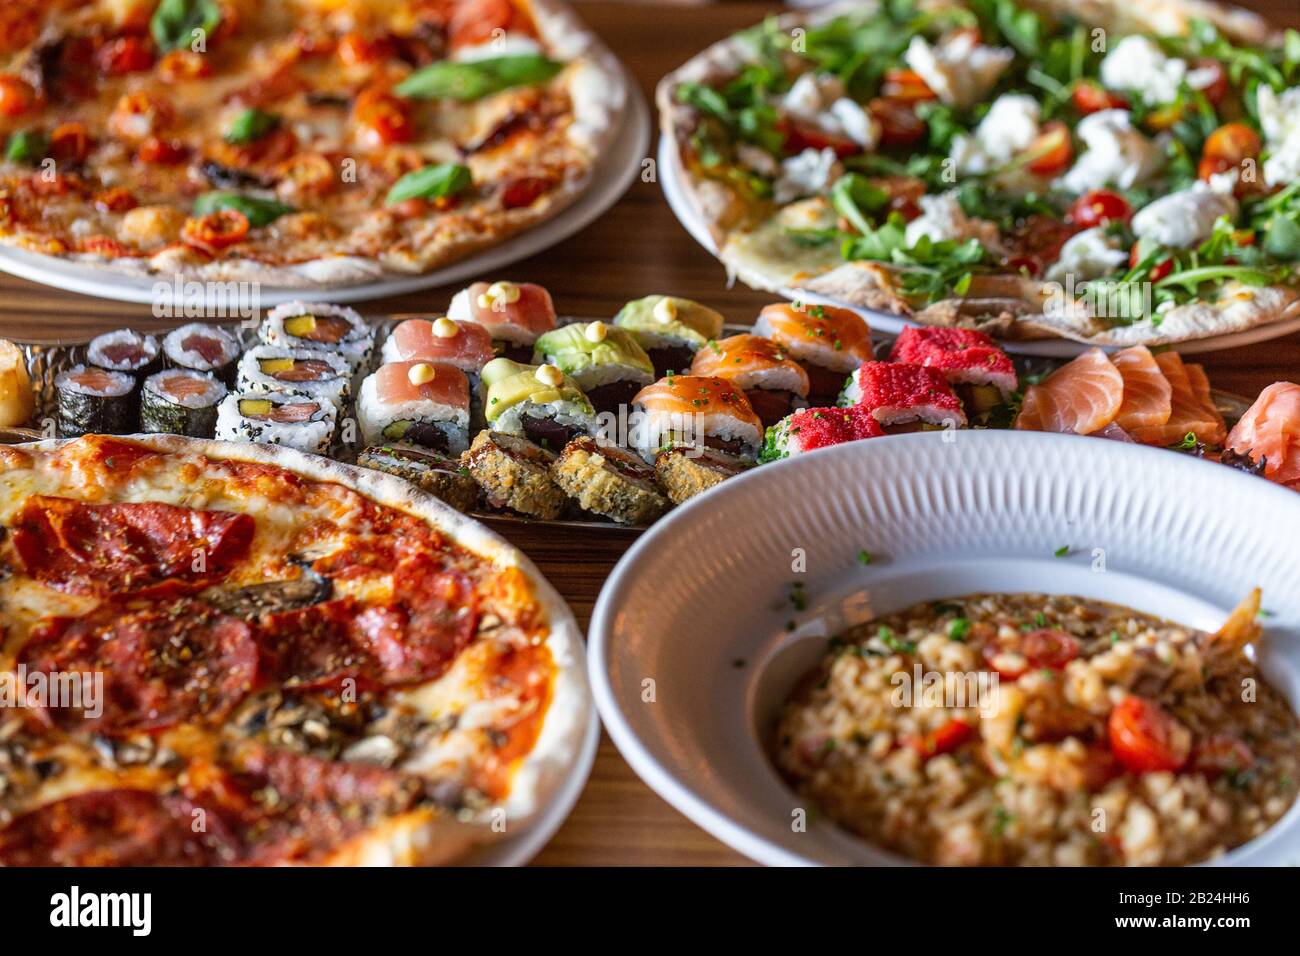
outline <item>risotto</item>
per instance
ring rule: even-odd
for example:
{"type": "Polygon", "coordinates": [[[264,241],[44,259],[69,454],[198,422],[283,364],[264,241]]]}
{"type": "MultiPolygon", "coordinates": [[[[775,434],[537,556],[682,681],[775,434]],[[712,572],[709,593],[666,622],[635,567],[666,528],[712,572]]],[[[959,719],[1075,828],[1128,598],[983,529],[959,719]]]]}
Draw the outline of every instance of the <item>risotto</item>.
{"type": "Polygon", "coordinates": [[[1208,860],[1261,834],[1285,814],[1300,788],[1300,723],[1282,696],[1262,680],[1250,649],[1262,640],[1257,591],[1213,634],[1199,632],[1116,606],[1075,597],[1020,594],[971,596],[917,606],[859,627],[834,640],[820,666],[801,683],[781,713],[775,741],[777,766],[799,793],[834,821],[880,847],[925,862],[949,865],[1176,865],[1208,860]]]}

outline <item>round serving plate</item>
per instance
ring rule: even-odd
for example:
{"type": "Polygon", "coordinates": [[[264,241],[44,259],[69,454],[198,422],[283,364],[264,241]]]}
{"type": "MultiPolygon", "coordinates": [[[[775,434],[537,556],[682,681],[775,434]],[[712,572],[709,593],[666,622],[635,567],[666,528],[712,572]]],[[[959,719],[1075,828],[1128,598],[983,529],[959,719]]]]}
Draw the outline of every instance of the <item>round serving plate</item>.
{"type": "MultiPolygon", "coordinates": [[[[705,223],[687,199],[683,183],[684,172],[668,138],[661,137],[658,152],[658,170],[666,200],[681,224],[699,244],[716,257],[718,249],[705,223]]],[[[1300,316],[1286,321],[1271,323],[1237,333],[1175,343],[1169,346],[1185,355],[1237,348],[1285,336],[1300,329],[1300,316]]],[[[850,305],[832,298],[801,290],[782,288],[774,293],[789,300],[848,308],[864,317],[873,330],[897,336],[903,328],[917,324],[894,314],[850,305]]],[[[1009,352],[1032,356],[1067,358],[1076,356],[1095,346],[1062,338],[1050,338],[1027,341],[1003,340],[999,344],[1009,352]]],[[[1110,352],[1119,346],[1100,346],[1110,352]]]]}
{"type": "MultiPolygon", "coordinates": [[[[609,153],[599,162],[586,192],[556,216],[495,247],[432,272],[411,276],[394,276],[360,284],[288,288],[259,284],[256,288],[259,306],[270,307],[289,301],[325,298],[334,303],[353,303],[414,292],[476,278],[538,253],[576,234],[608,210],[626,191],[638,173],[649,146],[651,125],[648,107],[636,84],[624,71],[628,99],[622,125],[609,153]]],[[[157,299],[156,285],[171,282],[171,277],[151,275],[124,275],[18,249],[0,247],[0,271],[66,291],[137,304],[154,304],[157,299]]]]}
{"type": "MultiPolygon", "coordinates": [[[[730,480],[675,511],[648,531],[617,565],[598,598],[588,638],[592,690],[609,734],[635,771],[666,800],[714,836],[756,861],[776,865],[905,863],[808,812],[806,832],[793,832],[792,813],[808,805],[779,776],[766,753],[780,705],[843,628],[925,601],[983,592],[1073,594],[1114,603],[1211,632],[1253,587],[1262,587],[1267,636],[1260,658],[1265,677],[1296,707],[1300,699],[1300,525],[1300,494],[1225,466],[1134,445],[1043,433],[971,431],[890,436],[801,455],[730,480]],[[791,585],[803,581],[807,607],[792,608],[791,585]],[[873,558],[865,567],[857,558],[865,549],[873,558]]],[[[1300,865],[1300,802],[1266,834],[1214,861],[1221,864],[1300,865]]]]}

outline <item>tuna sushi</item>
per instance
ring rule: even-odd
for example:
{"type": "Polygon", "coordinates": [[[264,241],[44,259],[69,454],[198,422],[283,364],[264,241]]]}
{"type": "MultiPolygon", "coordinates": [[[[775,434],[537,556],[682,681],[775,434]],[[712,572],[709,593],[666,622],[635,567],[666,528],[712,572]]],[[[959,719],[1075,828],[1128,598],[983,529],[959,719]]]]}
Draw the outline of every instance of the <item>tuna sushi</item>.
{"type": "Polygon", "coordinates": [[[600,321],[567,325],[540,336],[535,345],[535,359],[555,365],[574,380],[583,391],[597,413],[617,413],[620,406],[627,406],[640,389],[655,380],[654,367],[649,357],[631,333],[600,321]]]}
{"type": "Polygon", "coordinates": [[[581,508],[623,524],[642,525],[651,523],[668,509],[670,503],[656,485],[654,469],[636,455],[619,446],[592,436],[581,436],[568,444],[552,468],[553,477],[560,487],[576,500],[581,508]]]}
{"type": "Polygon", "coordinates": [[[521,364],[505,358],[496,358],[483,369],[482,378],[485,395],[485,417],[490,429],[507,435],[526,437],[545,449],[558,450],[580,435],[596,432],[595,411],[575,381],[553,365],[534,366],[521,364]]]}
{"type": "Polygon", "coordinates": [[[793,413],[774,426],[768,428],[760,462],[770,462],[798,454],[852,441],[883,436],[884,432],[871,410],[861,404],[847,407],[805,408],[793,413]]]}
{"type": "Polygon", "coordinates": [[[744,334],[711,341],[695,355],[690,371],[692,375],[721,377],[731,381],[744,391],[753,409],[765,427],[775,424],[802,404],[808,395],[810,385],[807,373],[776,342],[754,335],[744,334]]]}
{"type": "Polygon", "coordinates": [[[497,354],[522,363],[530,362],[536,338],[556,328],[556,312],[549,292],[540,285],[499,281],[491,283],[478,282],[457,293],[449,304],[448,317],[458,321],[473,321],[487,329],[497,354]]]}
{"type": "Polygon", "coordinates": [[[686,373],[695,355],[708,341],[721,337],[724,323],[722,315],[716,311],[691,300],[672,296],[652,295],[626,303],[613,320],[616,325],[633,333],[652,361],[658,377],[674,373],[686,373]]]}
{"type": "Polygon", "coordinates": [[[215,432],[218,404],[225,398],[227,391],[225,385],[209,374],[186,369],[168,369],[150,376],[143,384],[140,401],[140,431],[150,433],[175,434],[198,438],[212,438],[215,432]]]}
{"type": "Polygon", "coordinates": [[[357,465],[403,478],[462,512],[468,512],[478,504],[479,487],[467,468],[456,458],[425,448],[400,443],[379,445],[366,448],[358,457],[357,465]]]}
{"type": "Polygon", "coordinates": [[[354,375],[365,370],[369,365],[374,346],[374,332],[370,325],[354,310],[343,306],[293,301],[277,306],[268,314],[258,330],[259,338],[263,344],[291,348],[314,348],[337,353],[345,359],[354,375]]]}
{"type": "Polygon", "coordinates": [[[967,402],[968,407],[976,414],[987,411],[1014,394],[1018,386],[1017,374],[1011,359],[989,336],[976,330],[951,327],[905,327],[893,345],[890,356],[892,361],[933,367],[943,373],[947,380],[967,402]]]}
{"type": "Polygon", "coordinates": [[[244,392],[280,392],[316,398],[327,398],[338,408],[351,393],[351,370],[345,359],[336,354],[315,349],[290,349],[278,346],[260,345],[247,351],[239,362],[238,389],[244,392]]]}
{"type": "Polygon", "coordinates": [[[78,437],[89,433],[127,434],[136,431],[138,414],[138,398],[135,391],[135,378],[129,374],[79,364],[56,377],[55,381],[58,409],[57,429],[60,437],[78,437]]]}
{"type": "Polygon", "coordinates": [[[468,430],[470,413],[469,384],[464,372],[452,365],[419,361],[386,363],[362,382],[357,405],[357,412],[363,441],[368,445],[384,442],[403,441],[430,448],[451,455],[460,455],[468,446],[468,430]]]}
{"type": "Polygon", "coordinates": [[[192,323],[174,329],[165,336],[162,343],[164,355],[169,366],[211,373],[228,385],[233,384],[240,351],[240,344],[231,332],[218,326],[201,323],[192,323]]]}
{"type": "Polygon", "coordinates": [[[808,373],[810,384],[808,399],[814,405],[833,404],[844,386],[846,377],[861,364],[873,359],[868,324],[851,310],[826,306],[779,303],[765,306],[754,325],[754,333],[776,342],[808,373]]]}
{"type": "Polygon", "coordinates": [[[882,426],[889,427],[918,422],[933,426],[966,426],[967,419],[961,403],[941,372],[934,368],[909,363],[872,361],[864,364],[851,376],[842,396],[840,406],[861,405],[868,409],[882,426]]]}
{"type": "Polygon", "coordinates": [[[337,408],[328,398],[271,393],[228,394],[218,408],[215,437],[222,440],[281,445],[309,453],[324,454],[330,445],[337,424],[337,408]]]}
{"type": "Polygon", "coordinates": [[[477,377],[483,367],[495,357],[491,337],[485,328],[475,322],[454,320],[444,317],[433,320],[421,319],[406,320],[395,327],[384,344],[382,355],[384,363],[414,360],[450,364],[469,375],[477,377]]]}
{"type": "Polygon", "coordinates": [[[658,452],[669,447],[688,446],[694,449],[712,448],[735,455],[746,461],[753,461],[762,445],[763,431],[761,423],[744,394],[735,384],[723,378],[686,375],[670,375],[641,390],[633,400],[641,419],[632,430],[629,442],[648,460],[653,461],[658,452]]]}
{"type": "Polygon", "coordinates": [[[1227,448],[1238,455],[1248,457],[1258,465],[1262,465],[1264,475],[1271,480],[1300,489],[1300,386],[1289,382],[1277,382],[1266,388],[1229,434],[1226,441],[1227,448]]]}
{"type": "Polygon", "coordinates": [[[158,366],[159,346],[155,337],[124,329],[102,334],[92,339],[87,348],[87,363],[103,369],[139,375],[147,374],[158,366]]]}

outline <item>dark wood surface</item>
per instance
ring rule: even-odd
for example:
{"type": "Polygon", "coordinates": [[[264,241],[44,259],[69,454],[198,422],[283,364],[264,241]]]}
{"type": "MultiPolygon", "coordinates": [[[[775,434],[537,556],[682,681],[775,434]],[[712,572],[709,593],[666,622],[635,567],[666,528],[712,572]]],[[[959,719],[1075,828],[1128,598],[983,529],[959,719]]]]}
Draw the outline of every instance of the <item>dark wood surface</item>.
{"type": "MultiPolygon", "coordinates": [[[[719,309],[730,322],[749,323],[769,297],[740,286],[728,290],[722,266],[694,243],[666,206],[657,184],[638,180],[618,204],[586,230],[554,248],[504,270],[510,278],[546,284],[563,314],[609,317],[624,301],[655,292],[668,292],[703,301],[719,309]]],[[[572,816],[539,857],[538,863],[557,865],[725,865],[745,862],[668,806],[638,779],[604,736],[592,777],[572,816]]],[[[649,98],[656,80],[704,46],[779,9],[775,4],[745,2],[708,6],[576,2],[577,11],[625,61],[649,98]]],[[[161,326],[147,308],[74,295],[0,274],[0,337],[82,340],[95,333],[128,324],[138,327],[161,326]]],[[[584,629],[599,590],[612,567],[634,539],[623,532],[547,532],[502,524],[497,529],[524,550],[568,601],[584,629]]],[[[1234,351],[1199,356],[1216,388],[1252,396],[1273,381],[1300,377],[1300,334],[1234,351]]],[[[366,303],[361,309],[370,314],[435,310],[445,307],[454,287],[366,303]]],[[[1300,9],[1293,0],[1246,0],[1241,4],[1268,15],[1279,25],[1300,26],[1300,9]]]]}

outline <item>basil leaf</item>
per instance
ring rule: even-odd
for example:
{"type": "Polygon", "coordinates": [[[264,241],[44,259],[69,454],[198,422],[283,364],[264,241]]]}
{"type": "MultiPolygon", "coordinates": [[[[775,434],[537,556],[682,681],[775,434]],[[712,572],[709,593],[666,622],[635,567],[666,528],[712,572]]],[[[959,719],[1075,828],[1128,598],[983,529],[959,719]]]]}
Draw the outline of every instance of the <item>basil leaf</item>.
{"type": "Polygon", "coordinates": [[[456,194],[472,185],[472,175],[467,167],[454,164],[440,164],[425,167],[405,175],[394,184],[387,195],[386,203],[391,205],[415,198],[436,199],[456,194]]]}
{"type": "Polygon", "coordinates": [[[267,226],[283,215],[296,211],[293,207],[272,200],[226,191],[215,191],[204,194],[196,199],[192,211],[197,217],[226,209],[234,210],[244,214],[253,228],[267,226]]]}
{"type": "Polygon", "coordinates": [[[235,145],[243,145],[251,143],[267,135],[279,125],[279,117],[254,108],[244,110],[238,115],[225,135],[226,142],[235,145]]]}
{"type": "Polygon", "coordinates": [[[151,34],[159,48],[165,52],[190,46],[194,37],[194,31],[200,30],[209,35],[220,25],[222,18],[221,10],[216,0],[161,0],[150,21],[151,34]]]}
{"type": "Polygon", "coordinates": [[[12,162],[23,163],[34,163],[45,156],[48,145],[48,138],[40,131],[31,130],[29,131],[18,131],[12,134],[8,141],[5,152],[5,159],[12,162]]]}
{"type": "Polygon", "coordinates": [[[473,101],[515,86],[540,84],[549,80],[561,71],[564,65],[539,54],[521,54],[470,61],[439,61],[417,71],[396,87],[395,91],[402,96],[419,99],[450,99],[462,101],[473,101]]]}

